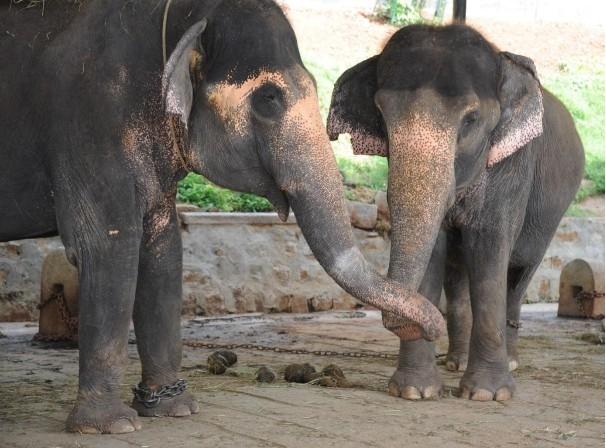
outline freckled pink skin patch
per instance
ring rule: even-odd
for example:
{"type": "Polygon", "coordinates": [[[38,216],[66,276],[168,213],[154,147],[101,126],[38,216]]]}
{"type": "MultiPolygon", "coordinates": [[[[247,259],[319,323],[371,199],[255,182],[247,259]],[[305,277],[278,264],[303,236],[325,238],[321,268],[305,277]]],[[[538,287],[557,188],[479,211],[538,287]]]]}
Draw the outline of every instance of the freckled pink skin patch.
{"type": "Polygon", "coordinates": [[[527,100],[533,104],[524,104],[525,108],[530,108],[535,111],[526,117],[522,105],[518,105],[512,112],[509,121],[516,123],[515,126],[507,126],[509,132],[496,136],[492,143],[489,153],[487,165],[491,167],[514,153],[519,149],[543,133],[543,107],[542,94],[539,89],[537,95],[527,100]]]}
{"type": "Polygon", "coordinates": [[[145,244],[153,250],[156,256],[160,256],[165,250],[161,237],[170,224],[172,215],[174,211],[174,196],[176,192],[172,190],[166,191],[161,184],[157,165],[157,154],[153,154],[155,144],[159,142],[167,149],[163,154],[166,162],[176,170],[180,168],[182,163],[171,142],[167,132],[168,124],[163,121],[154,126],[143,114],[134,114],[127,121],[122,131],[121,140],[126,162],[132,166],[133,171],[143,175],[137,177],[137,187],[143,201],[145,209],[150,211],[144,223],[146,237],[145,244]]]}
{"type": "Polygon", "coordinates": [[[283,74],[279,72],[263,70],[257,74],[248,78],[244,82],[238,83],[231,81],[229,76],[225,81],[208,86],[207,91],[207,95],[209,103],[229,130],[241,136],[243,136],[250,132],[250,109],[249,104],[246,100],[254,91],[269,80],[285,90],[288,86],[283,74]]]}

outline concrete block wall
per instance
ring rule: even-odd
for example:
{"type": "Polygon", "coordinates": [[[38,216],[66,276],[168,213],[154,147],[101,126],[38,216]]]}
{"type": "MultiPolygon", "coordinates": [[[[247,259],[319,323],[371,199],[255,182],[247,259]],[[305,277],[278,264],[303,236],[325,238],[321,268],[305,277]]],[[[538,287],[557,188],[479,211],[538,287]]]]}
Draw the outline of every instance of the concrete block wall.
{"type": "MultiPolygon", "coordinates": [[[[247,312],[303,312],[353,308],[356,302],[328,276],[314,257],[293,217],[286,223],[282,223],[275,214],[186,213],[182,215],[184,255],[184,307],[187,312],[198,314],[242,313],[247,312]]],[[[383,271],[388,262],[389,243],[376,233],[354,229],[357,242],[367,258],[383,271]]]]}
{"type": "Polygon", "coordinates": [[[590,262],[604,263],[605,253],[605,222],[603,218],[580,218],[566,217],[562,221],[544,257],[527,290],[525,298],[529,303],[540,302],[557,301],[559,297],[559,279],[562,268],[573,259],[580,258],[590,262]]]}

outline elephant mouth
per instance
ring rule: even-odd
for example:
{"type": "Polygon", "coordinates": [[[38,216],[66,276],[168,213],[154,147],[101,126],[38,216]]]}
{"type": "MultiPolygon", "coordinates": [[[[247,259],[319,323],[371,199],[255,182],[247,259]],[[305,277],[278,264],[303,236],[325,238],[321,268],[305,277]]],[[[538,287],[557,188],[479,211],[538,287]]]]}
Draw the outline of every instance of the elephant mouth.
{"type": "Polygon", "coordinates": [[[290,210],[290,206],[287,195],[276,186],[275,182],[271,189],[267,192],[265,196],[274,207],[279,217],[282,222],[286,222],[288,219],[290,210]]]}

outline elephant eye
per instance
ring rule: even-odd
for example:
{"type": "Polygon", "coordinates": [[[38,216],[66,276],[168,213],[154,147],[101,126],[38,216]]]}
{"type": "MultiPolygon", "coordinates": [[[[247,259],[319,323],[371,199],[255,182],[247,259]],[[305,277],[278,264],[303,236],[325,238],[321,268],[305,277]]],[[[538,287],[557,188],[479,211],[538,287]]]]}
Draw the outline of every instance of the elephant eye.
{"type": "Polygon", "coordinates": [[[475,123],[479,120],[479,112],[476,110],[465,114],[462,120],[458,138],[459,141],[464,138],[467,137],[470,132],[473,128],[475,123]]]}
{"type": "Polygon", "coordinates": [[[463,117],[462,123],[462,127],[465,128],[470,126],[477,122],[479,118],[479,112],[476,110],[468,113],[463,117]]]}
{"type": "Polygon", "coordinates": [[[463,119],[463,124],[464,126],[468,126],[474,123],[478,120],[479,116],[479,111],[478,113],[477,109],[466,114],[463,119]]]}
{"type": "Polygon", "coordinates": [[[284,109],[284,96],[282,90],[274,84],[268,83],[257,89],[252,96],[252,108],[255,113],[262,118],[274,120],[280,116],[284,109]]]}

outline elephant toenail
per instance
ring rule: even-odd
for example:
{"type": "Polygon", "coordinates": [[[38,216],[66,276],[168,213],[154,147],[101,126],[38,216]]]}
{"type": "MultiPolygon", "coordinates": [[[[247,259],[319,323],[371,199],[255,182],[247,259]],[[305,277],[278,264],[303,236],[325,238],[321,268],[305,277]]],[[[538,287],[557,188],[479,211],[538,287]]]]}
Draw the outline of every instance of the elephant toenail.
{"type": "Polygon", "coordinates": [[[175,406],[175,407],[170,414],[171,416],[176,417],[183,417],[190,416],[192,412],[188,406],[184,404],[182,404],[175,406]]]}
{"type": "Polygon", "coordinates": [[[473,394],[471,397],[471,400],[476,401],[492,401],[493,399],[494,394],[490,391],[485,389],[477,389],[473,394]]]}
{"type": "Polygon", "coordinates": [[[119,419],[111,424],[108,429],[108,432],[112,434],[119,434],[128,433],[136,431],[136,427],[127,419],[119,419]]]}
{"type": "Polygon", "coordinates": [[[412,386],[407,386],[402,390],[401,397],[403,398],[411,400],[418,400],[422,398],[421,394],[417,388],[412,386]]]}
{"type": "Polygon", "coordinates": [[[433,386],[428,386],[423,392],[423,398],[428,399],[430,399],[439,398],[439,394],[440,390],[437,388],[433,386]]]}
{"type": "Polygon", "coordinates": [[[503,387],[498,390],[497,391],[495,395],[495,400],[498,401],[503,401],[511,399],[512,395],[510,390],[505,387],[503,387]]]}
{"type": "Polygon", "coordinates": [[[102,433],[96,427],[88,426],[83,426],[85,427],[72,428],[68,428],[69,433],[70,432],[76,432],[82,434],[97,434],[102,433]]]}
{"type": "Polygon", "coordinates": [[[394,382],[390,382],[388,386],[388,391],[389,395],[396,397],[400,397],[400,389],[398,385],[394,382]]]}

